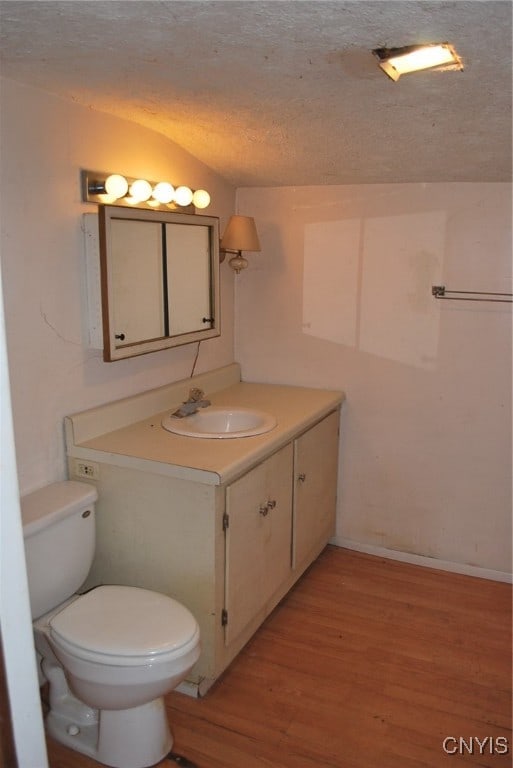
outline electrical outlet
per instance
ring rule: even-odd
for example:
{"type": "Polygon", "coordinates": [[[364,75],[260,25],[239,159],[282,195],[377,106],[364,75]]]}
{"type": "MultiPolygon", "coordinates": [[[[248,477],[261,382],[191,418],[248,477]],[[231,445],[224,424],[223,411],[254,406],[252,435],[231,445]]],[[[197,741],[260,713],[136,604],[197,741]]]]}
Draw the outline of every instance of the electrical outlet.
{"type": "Polygon", "coordinates": [[[82,477],[88,479],[99,479],[99,466],[97,463],[83,460],[75,459],[73,463],[74,475],[78,477],[82,477]]]}

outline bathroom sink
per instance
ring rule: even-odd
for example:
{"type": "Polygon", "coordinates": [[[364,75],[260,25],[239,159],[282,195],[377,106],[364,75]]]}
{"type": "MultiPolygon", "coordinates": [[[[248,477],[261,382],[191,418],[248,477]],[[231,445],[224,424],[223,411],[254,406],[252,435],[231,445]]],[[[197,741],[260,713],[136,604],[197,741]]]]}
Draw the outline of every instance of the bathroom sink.
{"type": "Polygon", "coordinates": [[[184,436],[202,438],[215,438],[219,439],[247,437],[262,434],[271,430],[276,426],[277,422],[275,417],[263,411],[242,407],[210,406],[199,410],[192,415],[180,418],[172,415],[165,417],[162,421],[163,428],[173,433],[184,436]]]}

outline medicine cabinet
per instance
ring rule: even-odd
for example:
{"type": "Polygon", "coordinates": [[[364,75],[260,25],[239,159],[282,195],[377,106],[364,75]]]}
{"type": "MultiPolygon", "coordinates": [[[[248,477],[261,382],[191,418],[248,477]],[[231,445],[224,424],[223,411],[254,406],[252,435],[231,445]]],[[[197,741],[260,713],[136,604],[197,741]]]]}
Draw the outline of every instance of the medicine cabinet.
{"type": "Polygon", "coordinates": [[[104,361],[110,362],[214,337],[220,335],[219,304],[219,223],[217,218],[200,215],[101,205],[98,216],[104,361]]]}

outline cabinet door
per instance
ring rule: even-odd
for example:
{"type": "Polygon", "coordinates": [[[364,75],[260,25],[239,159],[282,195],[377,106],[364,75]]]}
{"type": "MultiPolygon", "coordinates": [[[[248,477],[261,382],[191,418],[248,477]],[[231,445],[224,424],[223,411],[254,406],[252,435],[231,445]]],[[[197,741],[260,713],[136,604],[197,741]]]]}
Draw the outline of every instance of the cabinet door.
{"type": "Polygon", "coordinates": [[[292,510],[292,446],[289,444],[226,489],[226,509],[229,521],[226,536],[225,606],[227,613],[227,623],[225,629],[225,644],[229,645],[240,633],[265,607],[267,602],[291,573],[292,510]]]}
{"type": "Polygon", "coordinates": [[[335,525],[338,455],[339,411],[328,416],[294,442],[294,523],[293,568],[304,568],[320,551],[334,533],[335,525]]]}

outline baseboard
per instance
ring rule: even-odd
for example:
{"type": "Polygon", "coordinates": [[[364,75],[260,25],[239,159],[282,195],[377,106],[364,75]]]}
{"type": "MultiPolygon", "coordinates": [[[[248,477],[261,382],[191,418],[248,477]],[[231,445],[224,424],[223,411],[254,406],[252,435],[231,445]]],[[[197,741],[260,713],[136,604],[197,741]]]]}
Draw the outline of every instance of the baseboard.
{"type": "Polygon", "coordinates": [[[475,577],[508,583],[513,583],[513,574],[479,567],[463,563],[453,562],[407,552],[400,551],[354,541],[343,537],[336,536],[329,540],[331,544],[363,553],[425,567],[452,572],[475,577]]]}

